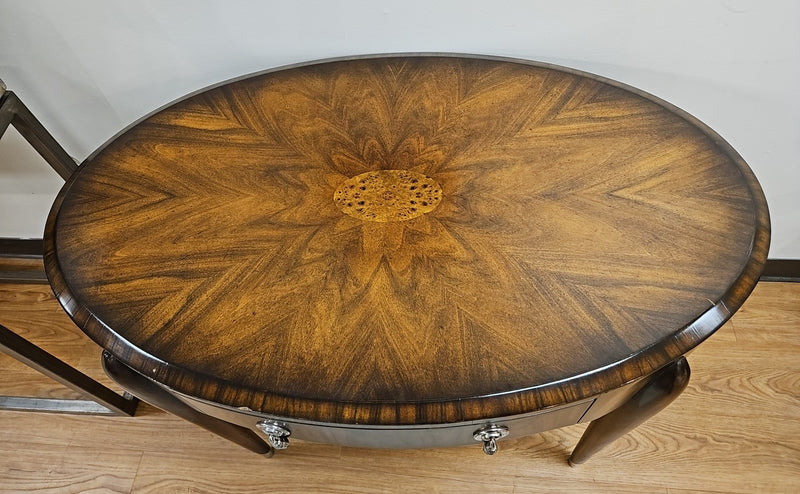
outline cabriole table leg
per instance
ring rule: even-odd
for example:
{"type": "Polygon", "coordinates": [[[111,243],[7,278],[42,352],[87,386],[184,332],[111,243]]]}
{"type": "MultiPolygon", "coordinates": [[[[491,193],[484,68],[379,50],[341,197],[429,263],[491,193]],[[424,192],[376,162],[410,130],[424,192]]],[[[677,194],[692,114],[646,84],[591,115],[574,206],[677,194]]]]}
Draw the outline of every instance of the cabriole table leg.
{"type": "Polygon", "coordinates": [[[570,466],[583,463],[593,455],[612,442],[632,430],[670,404],[687,386],[690,375],[690,368],[685,358],[681,357],[676,361],[655,373],[647,384],[627,401],[618,408],[607,414],[591,422],[573,451],[569,459],[570,466]]]}
{"type": "Polygon", "coordinates": [[[109,376],[121,386],[142,400],[165,411],[176,415],[205,429],[256,453],[271,457],[274,453],[274,449],[258,436],[254,431],[204,414],[191,407],[160,386],[125,365],[108,352],[104,350],[102,360],[104,369],[109,376]]]}

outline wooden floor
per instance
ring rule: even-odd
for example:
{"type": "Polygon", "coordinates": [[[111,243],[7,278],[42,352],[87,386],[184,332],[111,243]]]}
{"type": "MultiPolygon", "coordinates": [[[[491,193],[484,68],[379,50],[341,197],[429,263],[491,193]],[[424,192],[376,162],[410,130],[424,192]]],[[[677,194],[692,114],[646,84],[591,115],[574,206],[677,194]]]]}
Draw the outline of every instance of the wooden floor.
{"type": "MultiPolygon", "coordinates": [[[[761,283],[738,315],[689,357],[694,372],[688,389],[669,408],[583,465],[571,469],[565,461],[586,425],[581,425],[504,443],[496,456],[486,457],[479,446],[414,451],[364,450],[293,441],[292,447],[270,459],[261,458],[196,427],[144,405],[135,418],[87,417],[0,411],[0,492],[337,492],[612,492],[689,494],[703,492],[736,493],[800,492],[800,283],[761,283]]],[[[0,285],[0,322],[111,387],[99,367],[99,349],[77,330],[52,299],[47,285],[0,285]]],[[[58,386],[5,356],[0,354],[0,394],[74,397],[74,393],[58,386]]]]}

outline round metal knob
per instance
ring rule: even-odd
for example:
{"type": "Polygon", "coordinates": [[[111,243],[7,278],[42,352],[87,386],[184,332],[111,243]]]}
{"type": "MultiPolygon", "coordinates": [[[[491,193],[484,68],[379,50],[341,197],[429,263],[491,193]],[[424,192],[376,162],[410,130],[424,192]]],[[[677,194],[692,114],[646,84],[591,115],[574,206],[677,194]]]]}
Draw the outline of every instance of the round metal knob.
{"type": "Polygon", "coordinates": [[[279,450],[286,449],[289,445],[289,438],[291,432],[284,423],[281,422],[264,420],[257,423],[256,425],[267,437],[268,442],[274,449],[279,450]]]}
{"type": "Polygon", "coordinates": [[[496,440],[504,437],[508,435],[509,431],[508,427],[500,425],[488,424],[474,433],[473,438],[477,441],[483,442],[483,450],[485,454],[492,455],[496,453],[498,448],[497,445],[496,440]]]}

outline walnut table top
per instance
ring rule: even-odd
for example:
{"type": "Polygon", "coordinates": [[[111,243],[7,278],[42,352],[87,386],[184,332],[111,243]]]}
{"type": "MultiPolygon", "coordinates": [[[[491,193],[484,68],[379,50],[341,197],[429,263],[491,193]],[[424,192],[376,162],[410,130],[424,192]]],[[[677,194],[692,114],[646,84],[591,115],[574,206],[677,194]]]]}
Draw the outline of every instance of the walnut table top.
{"type": "Polygon", "coordinates": [[[472,56],[402,55],[317,62],[249,76],[189,96],[133,124],[86,160],[63,188],[53,207],[45,233],[47,274],[61,303],[88,335],[135,370],[179,392],[232,407],[331,423],[390,425],[455,422],[524,413],[593,396],[653,372],[691,350],[729,318],[753,289],[766,258],[770,226],[765,199],[750,169],[728,143],[688,114],[650,95],[603,78],[545,64],[472,56]]]}

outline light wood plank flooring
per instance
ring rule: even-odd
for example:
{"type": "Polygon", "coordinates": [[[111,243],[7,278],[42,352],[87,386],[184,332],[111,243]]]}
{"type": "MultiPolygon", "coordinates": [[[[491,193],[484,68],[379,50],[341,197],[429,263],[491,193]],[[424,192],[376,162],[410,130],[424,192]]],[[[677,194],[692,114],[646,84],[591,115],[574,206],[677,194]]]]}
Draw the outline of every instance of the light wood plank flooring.
{"type": "MultiPolygon", "coordinates": [[[[501,449],[493,458],[483,455],[480,446],[410,451],[352,449],[297,441],[271,459],[261,458],[199,428],[144,405],[135,418],[88,417],[0,411],[0,492],[303,492],[477,492],[520,493],[526,492],[707,493],[800,493],[800,284],[761,283],[738,315],[688,357],[694,372],[688,390],[663,412],[580,467],[570,468],[565,461],[586,425],[579,425],[501,444],[501,449]]],[[[99,349],[76,329],[51,297],[47,285],[0,285],[0,322],[113,388],[99,367],[99,349]]],[[[0,394],[74,398],[75,394],[0,354],[0,394]]]]}

